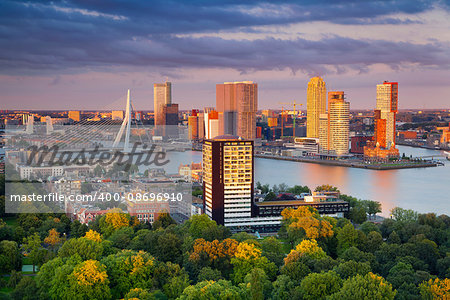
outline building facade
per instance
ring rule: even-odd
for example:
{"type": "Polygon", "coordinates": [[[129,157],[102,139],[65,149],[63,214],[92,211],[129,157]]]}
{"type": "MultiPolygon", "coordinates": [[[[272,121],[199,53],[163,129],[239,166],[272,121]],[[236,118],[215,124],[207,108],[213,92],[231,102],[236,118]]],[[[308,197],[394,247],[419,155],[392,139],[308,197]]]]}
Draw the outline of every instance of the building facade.
{"type": "Polygon", "coordinates": [[[253,140],[256,138],[256,117],[258,98],[258,88],[257,84],[250,81],[245,81],[241,82],[226,82],[223,84],[216,84],[216,108],[218,113],[219,125],[219,135],[227,134],[240,136],[244,139],[253,140]]]}
{"type": "Polygon", "coordinates": [[[326,86],[324,80],[320,77],[314,77],[309,80],[307,91],[307,137],[312,138],[319,138],[319,123],[320,115],[326,113],[326,86]]]}
{"type": "Polygon", "coordinates": [[[382,84],[377,85],[377,99],[376,108],[379,112],[379,120],[385,120],[378,126],[380,130],[378,134],[379,138],[383,140],[383,145],[380,144],[381,147],[388,148],[395,146],[396,130],[395,125],[396,119],[396,115],[398,111],[398,83],[386,81],[382,84]]]}
{"type": "Polygon", "coordinates": [[[227,226],[234,223],[238,220],[252,217],[253,203],[254,169],[253,146],[253,141],[248,140],[244,140],[236,136],[226,135],[222,135],[209,140],[205,140],[203,146],[203,179],[204,201],[205,213],[218,224],[227,226]]]}
{"type": "Polygon", "coordinates": [[[399,150],[395,147],[396,143],[396,115],[398,111],[398,83],[386,81],[382,84],[377,85],[377,100],[376,109],[374,112],[374,139],[364,147],[364,158],[371,161],[380,160],[387,160],[394,159],[399,157],[399,150]]]}
{"type": "Polygon", "coordinates": [[[166,125],[165,122],[164,111],[163,113],[164,106],[172,103],[171,82],[167,82],[163,83],[158,83],[154,84],[154,115],[155,125],[166,125]]]}
{"type": "Polygon", "coordinates": [[[80,111],[69,111],[68,114],[68,118],[72,120],[77,122],[81,121],[81,116],[80,111]]]}

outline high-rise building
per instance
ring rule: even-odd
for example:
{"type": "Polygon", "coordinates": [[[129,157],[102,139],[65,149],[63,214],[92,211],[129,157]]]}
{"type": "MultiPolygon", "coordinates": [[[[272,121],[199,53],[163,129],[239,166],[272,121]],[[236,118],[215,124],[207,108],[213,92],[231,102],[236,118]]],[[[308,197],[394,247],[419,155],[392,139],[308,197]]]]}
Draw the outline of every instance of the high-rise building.
{"type": "Polygon", "coordinates": [[[254,178],[253,141],[248,140],[244,140],[236,136],[228,135],[223,135],[204,141],[203,148],[203,179],[204,203],[205,213],[218,224],[227,226],[238,223],[242,219],[253,217],[253,194],[254,178]]]}
{"type": "Polygon", "coordinates": [[[324,113],[319,115],[319,148],[321,153],[328,153],[329,147],[330,149],[329,136],[329,117],[327,113],[324,113]]]}
{"type": "Polygon", "coordinates": [[[307,91],[307,137],[312,138],[319,138],[319,123],[320,115],[326,113],[326,86],[324,80],[320,77],[314,77],[309,80],[307,91]]]}
{"type": "Polygon", "coordinates": [[[219,135],[220,130],[219,129],[219,113],[212,108],[205,108],[204,113],[204,122],[205,126],[204,129],[205,135],[205,139],[211,139],[219,135]]]}
{"type": "Polygon", "coordinates": [[[372,142],[368,142],[364,149],[364,157],[368,160],[386,160],[399,157],[399,150],[395,147],[396,141],[396,130],[395,126],[396,120],[396,115],[398,111],[398,83],[386,81],[382,84],[377,85],[377,99],[376,108],[374,112],[374,123],[375,127],[374,134],[374,139],[372,142]]]}
{"type": "Polygon", "coordinates": [[[124,112],[121,110],[117,111],[112,111],[112,120],[123,120],[124,116],[124,112]]]}
{"type": "Polygon", "coordinates": [[[377,100],[376,109],[379,110],[379,119],[385,120],[385,133],[382,138],[379,133],[377,136],[384,140],[385,138],[385,145],[380,145],[381,147],[388,148],[395,146],[396,130],[395,126],[396,120],[396,115],[398,111],[398,83],[386,81],[382,84],[377,85],[377,100]]]}
{"type": "Polygon", "coordinates": [[[256,117],[258,97],[257,92],[257,84],[250,81],[245,81],[241,82],[226,82],[223,84],[216,84],[216,107],[219,114],[219,135],[227,134],[236,135],[246,139],[254,140],[256,136],[256,117]]]}
{"type": "Polygon", "coordinates": [[[337,155],[344,155],[348,154],[349,148],[349,102],[345,102],[344,91],[334,91],[328,93],[328,113],[319,115],[319,136],[320,152],[323,153],[337,155]]]}
{"type": "Polygon", "coordinates": [[[170,136],[177,136],[178,134],[178,129],[177,127],[179,119],[178,112],[179,114],[179,108],[178,104],[170,103],[172,104],[165,104],[163,107],[163,125],[165,125],[164,129],[163,131],[165,136],[169,135],[170,136]]]}
{"type": "Polygon", "coordinates": [[[164,83],[158,83],[154,84],[154,115],[155,125],[165,125],[165,117],[163,112],[164,106],[172,103],[171,82],[166,82],[164,83]]]}
{"type": "Polygon", "coordinates": [[[68,118],[78,122],[81,120],[80,111],[69,111],[68,114],[68,118]]]}
{"type": "Polygon", "coordinates": [[[190,140],[198,140],[199,138],[199,115],[200,117],[199,110],[197,109],[193,109],[190,116],[188,116],[188,135],[190,140]]]}
{"type": "Polygon", "coordinates": [[[345,101],[344,91],[328,92],[328,111],[326,128],[321,128],[325,124],[320,124],[321,126],[320,130],[326,131],[327,138],[325,143],[321,144],[321,148],[326,152],[330,154],[343,155],[347,155],[349,151],[349,117],[350,103],[345,101]]]}

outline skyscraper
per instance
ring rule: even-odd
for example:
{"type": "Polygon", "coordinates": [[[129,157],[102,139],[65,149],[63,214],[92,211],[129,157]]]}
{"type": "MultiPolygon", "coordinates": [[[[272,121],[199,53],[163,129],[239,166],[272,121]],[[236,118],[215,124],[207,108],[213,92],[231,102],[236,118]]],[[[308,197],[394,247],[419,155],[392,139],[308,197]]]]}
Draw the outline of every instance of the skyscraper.
{"type": "Polygon", "coordinates": [[[218,224],[227,226],[228,225],[237,223],[244,218],[249,218],[253,216],[253,192],[254,178],[253,141],[243,140],[236,136],[228,135],[223,135],[204,141],[203,148],[203,184],[205,213],[218,224]]]}
{"type": "Polygon", "coordinates": [[[68,118],[78,122],[81,120],[80,111],[69,111],[68,114],[68,118]]]}
{"type": "Polygon", "coordinates": [[[339,91],[337,92],[329,92],[328,94],[329,108],[328,106],[329,126],[329,151],[337,155],[344,155],[348,154],[349,150],[349,116],[350,104],[344,100],[344,91],[339,91]]]}
{"type": "Polygon", "coordinates": [[[168,105],[172,103],[171,90],[171,82],[167,82],[163,83],[158,83],[154,84],[154,115],[155,125],[166,125],[165,123],[165,119],[163,111],[165,105],[168,105]]]}
{"type": "Polygon", "coordinates": [[[320,77],[314,77],[309,80],[307,91],[307,137],[312,138],[319,138],[319,123],[320,115],[326,113],[326,86],[324,80],[320,77]]]}
{"type": "Polygon", "coordinates": [[[384,140],[385,138],[385,145],[380,145],[381,147],[390,148],[391,146],[395,146],[396,130],[395,126],[396,118],[396,114],[398,111],[398,82],[392,82],[384,81],[384,83],[377,85],[377,100],[376,109],[379,110],[379,119],[385,120],[385,134],[382,138],[379,133],[376,136],[384,140]]]}
{"type": "Polygon", "coordinates": [[[376,108],[374,112],[374,123],[375,127],[374,134],[374,140],[366,145],[364,148],[364,157],[368,160],[387,160],[391,158],[399,158],[399,150],[395,147],[396,141],[396,130],[395,126],[396,118],[396,114],[398,110],[398,83],[386,81],[382,84],[377,85],[377,99],[376,108]]]}
{"type": "Polygon", "coordinates": [[[204,129],[205,128],[204,121],[204,117],[203,113],[200,113],[198,109],[192,109],[191,114],[188,118],[189,139],[194,140],[199,140],[203,139],[205,134],[204,129]]]}
{"type": "Polygon", "coordinates": [[[219,134],[226,134],[237,135],[245,139],[255,140],[256,134],[256,115],[258,98],[257,91],[257,84],[250,81],[245,81],[241,82],[226,82],[223,84],[216,84],[216,107],[219,114],[219,134]]]}
{"type": "Polygon", "coordinates": [[[179,108],[178,104],[171,103],[169,104],[165,104],[163,107],[163,120],[164,130],[162,131],[165,136],[178,136],[178,124],[179,118],[178,114],[179,112],[179,108]]]}
{"type": "Polygon", "coordinates": [[[328,114],[320,114],[319,127],[319,136],[320,152],[329,154],[342,155],[348,154],[349,146],[349,103],[344,100],[344,91],[334,91],[328,93],[328,114]]]}

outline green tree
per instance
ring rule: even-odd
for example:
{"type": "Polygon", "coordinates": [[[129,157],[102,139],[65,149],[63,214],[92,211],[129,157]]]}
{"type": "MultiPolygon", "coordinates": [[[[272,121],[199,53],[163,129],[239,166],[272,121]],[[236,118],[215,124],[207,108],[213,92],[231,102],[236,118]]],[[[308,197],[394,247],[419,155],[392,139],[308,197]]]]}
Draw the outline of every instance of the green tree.
{"type": "Polygon", "coordinates": [[[343,228],[339,230],[337,235],[338,245],[338,253],[342,253],[349,248],[357,245],[358,234],[356,229],[350,224],[346,224],[343,228]]]}
{"type": "Polygon", "coordinates": [[[167,295],[169,299],[175,299],[179,297],[181,295],[185,288],[189,286],[190,284],[189,276],[188,276],[184,271],[179,274],[170,278],[167,283],[163,285],[163,290],[165,295],[167,295]]]}
{"type": "Polygon", "coordinates": [[[307,186],[303,186],[295,185],[296,186],[287,189],[287,192],[290,193],[297,195],[299,195],[303,193],[309,193],[311,192],[309,188],[307,186]]]}
{"type": "Polygon", "coordinates": [[[372,217],[376,215],[377,213],[381,212],[381,203],[380,203],[376,201],[367,200],[363,200],[362,203],[362,204],[365,208],[366,212],[368,213],[369,217],[372,216],[372,217]]]}
{"type": "Polygon", "coordinates": [[[19,282],[20,282],[23,277],[23,276],[22,272],[16,271],[17,270],[12,270],[7,284],[6,286],[9,288],[15,288],[19,282]]]}
{"type": "Polygon", "coordinates": [[[35,271],[35,267],[36,265],[40,265],[44,262],[45,256],[47,251],[43,248],[41,244],[41,240],[38,234],[34,232],[34,234],[26,238],[24,238],[23,243],[21,249],[26,252],[33,266],[33,274],[35,271]]]}
{"type": "Polygon", "coordinates": [[[134,230],[130,227],[123,227],[119,229],[115,231],[114,231],[108,239],[111,241],[113,246],[120,249],[126,249],[130,247],[131,240],[133,239],[134,235],[134,230]]]}
{"type": "Polygon", "coordinates": [[[200,282],[195,285],[186,287],[183,292],[178,299],[183,300],[201,300],[220,299],[218,300],[234,299],[239,300],[248,299],[246,289],[241,287],[233,286],[230,281],[220,280],[216,282],[212,281],[204,281],[200,282]]]}
{"type": "Polygon", "coordinates": [[[171,217],[169,213],[160,213],[158,217],[154,222],[153,224],[153,228],[157,229],[160,228],[166,228],[171,225],[174,224],[176,224],[175,220],[171,217]]]}
{"type": "Polygon", "coordinates": [[[262,251],[262,255],[268,258],[269,260],[270,261],[274,263],[278,266],[282,265],[284,257],[285,257],[283,247],[283,245],[281,241],[274,237],[268,237],[261,242],[262,251]]]}
{"type": "Polygon", "coordinates": [[[273,191],[271,191],[267,193],[264,198],[264,201],[271,201],[276,200],[277,196],[273,191]]]}
{"type": "Polygon", "coordinates": [[[267,257],[261,256],[261,250],[254,245],[243,242],[238,245],[235,255],[231,260],[231,264],[233,265],[233,281],[237,284],[242,283],[245,277],[251,270],[255,268],[259,268],[263,269],[269,278],[273,278],[276,274],[277,269],[276,265],[268,260],[267,257]]]}
{"type": "Polygon", "coordinates": [[[364,247],[364,249],[365,251],[373,253],[377,250],[378,250],[382,243],[383,243],[383,239],[380,233],[375,231],[373,231],[369,233],[367,237],[367,241],[364,247]]]}
{"type": "Polygon", "coordinates": [[[32,300],[37,300],[38,298],[37,293],[38,289],[36,283],[31,276],[24,276],[17,285],[11,295],[13,299],[32,300]]]}
{"type": "Polygon", "coordinates": [[[332,191],[340,192],[338,188],[327,184],[322,185],[318,186],[315,189],[316,192],[323,192],[321,191],[330,192],[334,192],[332,191]]]}
{"type": "Polygon", "coordinates": [[[342,279],[348,279],[348,278],[356,276],[357,274],[361,275],[365,275],[372,271],[369,263],[365,262],[357,262],[353,260],[349,260],[342,263],[341,263],[333,269],[336,273],[340,275],[342,279]]]}
{"type": "Polygon", "coordinates": [[[281,269],[281,274],[284,275],[289,276],[293,282],[298,283],[300,283],[303,279],[305,277],[310,273],[311,273],[311,269],[304,263],[299,261],[297,262],[292,262],[283,266],[281,269]]]}
{"type": "Polygon", "coordinates": [[[186,225],[188,228],[190,235],[195,239],[200,238],[204,238],[204,235],[206,231],[210,231],[217,226],[216,222],[210,219],[206,214],[201,214],[203,215],[195,215],[190,218],[186,223],[186,225]]]}
{"type": "Polygon", "coordinates": [[[396,294],[396,291],[392,289],[392,285],[386,282],[383,278],[372,273],[369,273],[364,276],[360,275],[356,275],[356,276],[348,279],[344,282],[341,290],[335,294],[331,295],[330,299],[335,300],[342,299],[351,300],[368,299],[393,300],[396,294]]]}
{"type": "Polygon", "coordinates": [[[357,207],[352,207],[350,210],[349,216],[351,221],[356,224],[360,224],[366,221],[367,219],[367,214],[365,208],[362,206],[355,206],[357,207]]]}
{"type": "Polygon", "coordinates": [[[74,255],[78,255],[83,260],[93,259],[97,260],[101,258],[103,254],[105,242],[100,242],[89,239],[85,237],[80,238],[76,239],[75,238],[67,240],[61,247],[58,252],[58,256],[63,258],[66,257],[70,257],[74,255]]]}
{"type": "Polygon", "coordinates": [[[20,270],[22,265],[22,255],[18,246],[16,242],[4,240],[0,242],[0,273],[8,273],[13,270],[20,270]]]}
{"type": "Polygon", "coordinates": [[[382,233],[381,232],[377,225],[372,222],[367,222],[362,223],[359,229],[367,235],[371,232],[374,231],[380,233],[382,233]]]}
{"type": "Polygon", "coordinates": [[[216,269],[212,269],[211,267],[205,267],[201,269],[198,276],[198,282],[210,280],[217,281],[221,279],[224,279],[220,271],[216,269]]]}
{"type": "Polygon", "coordinates": [[[157,243],[154,255],[160,260],[165,262],[169,261],[177,263],[181,262],[182,258],[182,254],[181,249],[183,242],[180,237],[173,233],[169,232],[163,232],[157,239],[157,243]]]}
{"type": "Polygon", "coordinates": [[[318,299],[325,299],[326,297],[339,291],[342,285],[342,280],[336,272],[332,271],[327,272],[319,273],[312,273],[303,279],[300,286],[303,295],[303,299],[309,299],[313,300],[318,299]]]}
{"type": "Polygon", "coordinates": [[[296,285],[294,282],[289,276],[285,275],[278,275],[277,280],[273,282],[273,288],[272,292],[271,299],[276,300],[288,300],[293,299],[292,294],[293,291],[296,285]]]}
{"type": "Polygon", "coordinates": [[[394,220],[395,219],[396,221],[405,222],[417,222],[418,218],[418,213],[415,211],[409,209],[405,209],[398,207],[396,207],[391,210],[391,214],[394,220]]]}
{"type": "Polygon", "coordinates": [[[102,258],[101,263],[105,266],[112,289],[111,291],[114,298],[122,298],[131,288],[137,288],[150,289],[152,286],[153,273],[156,267],[154,258],[149,254],[143,251],[138,252],[129,250],[123,250],[117,253],[102,258]]]}
{"type": "MultiPolygon", "coordinates": [[[[408,285],[410,284],[414,285],[415,279],[415,273],[411,265],[402,262],[398,262],[395,266],[391,268],[388,275],[386,279],[394,286],[392,287],[396,289],[400,292],[401,289],[409,290],[412,288],[408,285]]],[[[414,292],[417,294],[417,291],[414,292]]]]}
{"type": "Polygon", "coordinates": [[[271,292],[272,285],[268,278],[263,269],[259,268],[254,268],[250,273],[246,275],[244,281],[247,285],[250,291],[250,296],[252,300],[263,300],[269,297],[271,292]]]}

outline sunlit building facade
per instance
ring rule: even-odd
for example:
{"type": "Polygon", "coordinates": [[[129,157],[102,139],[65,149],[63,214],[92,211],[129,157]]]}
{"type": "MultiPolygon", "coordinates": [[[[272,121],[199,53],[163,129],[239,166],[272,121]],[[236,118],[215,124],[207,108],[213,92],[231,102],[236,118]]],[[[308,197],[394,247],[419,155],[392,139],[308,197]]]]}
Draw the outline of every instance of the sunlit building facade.
{"type": "Polygon", "coordinates": [[[69,111],[68,114],[68,118],[73,120],[74,121],[79,122],[81,120],[81,116],[80,111],[69,111]]]}
{"type": "Polygon", "coordinates": [[[216,108],[218,113],[219,125],[219,135],[227,134],[236,135],[242,137],[243,139],[254,140],[256,137],[256,116],[258,101],[258,88],[257,84],[250,81],[244,81],[240,82],[226,82],[223,84],[216,84],[216,108]]]}
{"type": "Polygon", "coordinates": [[[386,148],[390,148],[391,146],[395,146],[396,130],[395,126],[396,120],[396,115],[398,111],[398,83],[386,81],[382,84],[377,85],[377,100],[376,109],[379,110],[379,119],[385,120],[385,132],[383,137],[379,136],[384,140],[385,138],[385,144],[379,146],[386,148]]]}
{"type": "Polygon", "coordinates": [[[321,153],[330,154],[339,156],[348,154],[349,150],[349,115],[350,103],[345,101],[344,91],[334,91],[328,93],[328,114],[321,114],[319,118],[319,141],[321,153]]]}
{"type": "Polygon", "coordinates": [[[396,129],[395,125],[396,121],[396,115],[398,111],[398,83],[386,81],[382,84],[377,85],[377,102],[376,109],[374,112],[374,141],[368,142],[364,149],[364,158],[367,160],[387,160],[394,159],[399,157],[399,150],[395,147],[396,143],[396,129]]]}
{"type": "Polygon", "coordinates": [[[171,105],[172,101],[171,82],[167,82],[163,83],[158,83],[154,84],[154,115],[155,125],[166,125],[165,122],[164,109],[165,105],[171,105]]]}
{"type": "Polygon", "coordinates": [[[253,203],[254,169],[253,150],[253,141],[248,140],[244,140],[236,136],[228,135],[223,135],[204,141],[203,148],[203,177],[204,203],[205,213],[213,220],[219,224],[227,226],[243,219],[252,217],[253,203]]]}
{"type": "Polygon", "coordinates": [[[326,113],[326,86],[324,80],[320,77],[314,77],[309,80],[307,91],[307,137],[312,138],[319,138],[319,125],[320,115],[326,113]]]}

